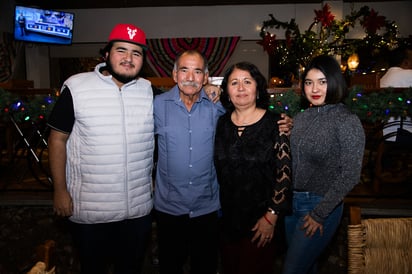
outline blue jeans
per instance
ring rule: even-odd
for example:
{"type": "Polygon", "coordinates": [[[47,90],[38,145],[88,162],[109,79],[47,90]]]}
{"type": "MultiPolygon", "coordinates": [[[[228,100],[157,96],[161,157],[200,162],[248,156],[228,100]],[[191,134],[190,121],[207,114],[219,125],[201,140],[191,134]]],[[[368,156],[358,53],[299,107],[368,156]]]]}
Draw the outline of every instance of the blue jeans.
{"type": "Polygon", "coordinates": [[[343,212],[343,203],[339,204],[331,213],[323,223],[323,234],[321,237],[319,230],[311,237],[305,236],[305,231],[301,229],[304,223],[303,218],[320,203],[323,197],[313,193],[307,192],[293,192],[293,215],[285,217],[285,230],[288,247],[283,270],[283,274],[292,274],[290,273],[301,274],[309,273],[313,274],[317,273],[316,264],[317,258],[319,257],[330,241],[338,228],[343,212]]]}

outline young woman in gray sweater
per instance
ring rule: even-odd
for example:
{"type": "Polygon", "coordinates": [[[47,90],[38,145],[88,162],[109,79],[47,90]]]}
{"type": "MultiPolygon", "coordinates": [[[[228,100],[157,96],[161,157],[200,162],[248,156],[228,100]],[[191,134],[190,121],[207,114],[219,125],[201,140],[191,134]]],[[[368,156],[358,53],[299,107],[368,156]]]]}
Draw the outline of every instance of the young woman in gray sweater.
{"type": "Polygon", "coordinates": [[[365,140],[364,131],[358,117],[350,112],[343,103],[344,98],[349,94],[338,62],[332,56],[319,56],[314,58],[304,72],[302,84],[302,97],[309,107],[295,117],[291,136],[293,199],[293,213],[285,219],[288,248],[285,260],[283,274],[298,273],[316,273],[316,260],[330,241],[339,225],[343,210],[343,197],[359,182],[363,157],[365,140]]]}

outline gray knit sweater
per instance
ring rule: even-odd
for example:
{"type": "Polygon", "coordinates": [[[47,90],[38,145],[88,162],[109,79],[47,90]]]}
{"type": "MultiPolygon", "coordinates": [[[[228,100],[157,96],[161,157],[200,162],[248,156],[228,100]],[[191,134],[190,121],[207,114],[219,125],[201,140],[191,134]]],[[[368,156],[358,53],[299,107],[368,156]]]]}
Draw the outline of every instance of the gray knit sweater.
{"type": "Polygon", "coordinates": [[[359,182],[362,164],[364,150],[365,140],[364,130],[358,117],[350,112],[343,104],[331,104],[320,107],[309,108],[295,117],[294,122],[294,127],[291,133],[291,147],[293,166],[293,183],[294,189],[312,192],[324,196],[323,200],[318,204],[310,214],[316,221],[321,223],[343,199],[352,188],[359,182]]]}

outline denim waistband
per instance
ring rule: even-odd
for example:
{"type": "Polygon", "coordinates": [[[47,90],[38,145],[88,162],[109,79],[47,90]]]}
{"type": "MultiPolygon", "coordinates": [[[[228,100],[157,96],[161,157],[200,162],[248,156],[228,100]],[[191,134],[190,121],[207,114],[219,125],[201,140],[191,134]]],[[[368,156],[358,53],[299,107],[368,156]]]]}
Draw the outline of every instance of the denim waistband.
{"type": "Polygon", "coordinates": [[[321,197],[323,196],[316,193],[307,191],[303,191],[295,190],[293,192],[293,196],[296,197],[308,197],[306,198],[315,197],[321,197]]]}
{"type": "Polygon", "coordinates": [[[294,189],[293,192],[300,192],[298,193],[305,192],[309,192],[309,191],[298,189],[294,189]]]}

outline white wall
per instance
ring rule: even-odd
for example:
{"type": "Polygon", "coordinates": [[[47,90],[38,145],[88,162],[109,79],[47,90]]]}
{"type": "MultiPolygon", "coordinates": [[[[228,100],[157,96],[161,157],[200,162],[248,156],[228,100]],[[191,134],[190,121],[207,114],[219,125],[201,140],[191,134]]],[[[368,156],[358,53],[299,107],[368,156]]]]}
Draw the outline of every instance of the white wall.
{"type": "MultiPolygon", "coordinates": [[[[106,41],[110,31],[116,23],[132,23],[142,28],[146,33],[148,39],[155,38],[186,37],[208,37],[241,36],[241,41],[229,63],[230,64],[242,60],[250,61],[258,65],[264,75],[268,75],[268,57],[261,47],[255,43],[259,38],[260,26],[263,20],[268,20],[270,12],[278,20],[287,21],[294,17],[302,30],[308,27],[315,17],[314,10],[321,9],[322,3],[308,4],[256,5],[226,6],[176,7],[100,9],[69,10],[75,13],[74,36],[73,45],[69,47],[63,46],[47,46],[33,45],[25,50],[28,65],[27,75],[29,80],[34,80],[36,87],[48,88],[49,82],[49,57],[91,57],[98,56],[98,51],[106,41]]],[[[379,14],[385,16],[390,20],[395,20],[399,26],[400,36],[405,37],[412,34],[412,27],[410,16],[412,9],[412,1],[371,2],[355,3],[347,3],[339,0],[337,1],[327,1],[332,7],[332,11],[338,18],[350,13],[351,9],[358,9],[365,5],[375,9],[379,14]]],[[[349,38],[361,38],[364,32],[354,32],[349,38]]],[[[276,32],[278,40],[284,38],[283,30],[276,32]]]]}
{"type": "MultiPolygon", "coordinates": [[[[71,10],[75,15],[75,22],[74,43],[105,42],[112,27],[116,24],[122,22],[128,22],[133,23],[145,30],[148,38],[191,37],[202,37],[241,36],[243,40],[252,40],[259,39],[260,26],[263,20],[269,19],[268,14],[273,14],[279,21],[288,21],[292,18],[296,18],[296,22],[300,25],[302,29],[309,26],[315,16],[314,9],[321,9],[322,3],[312,4],[253,5],[229,6],[172,7],[167,7],[149,8],[151,7],[122,9],[71,10]]],[[[352,7],[356,10],[365,5],[375,9],[379,14],[386,16],[388,20],[396,20],[400,27],[401,37],[412,33],[410,15],[412,8],[412,1],[404,1],[365,3],[344,3],[340,1],[326,1],[332,6],[332,11],[336,16],[349,14],[352,7]]],[[[279,38],[285,38],[282,32],[278,34],[279,38]]]]}

